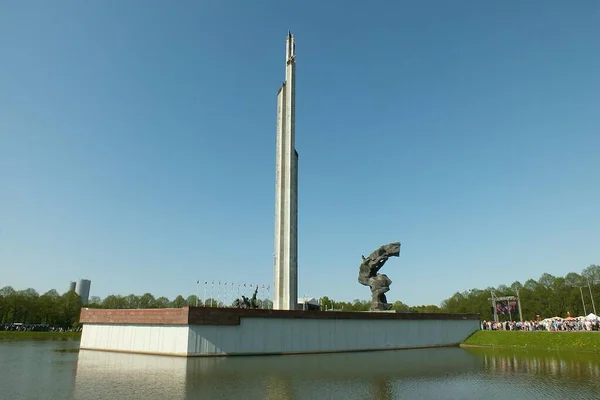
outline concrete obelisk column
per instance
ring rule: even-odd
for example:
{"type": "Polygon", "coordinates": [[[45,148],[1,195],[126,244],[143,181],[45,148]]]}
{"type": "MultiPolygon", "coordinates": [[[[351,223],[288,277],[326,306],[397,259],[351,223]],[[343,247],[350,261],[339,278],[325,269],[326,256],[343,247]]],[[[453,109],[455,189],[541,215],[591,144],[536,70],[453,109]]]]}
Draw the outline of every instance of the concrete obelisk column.
{"type": "Polygon", "coordinates": [[[296,308],[297,300],[297,207],[298,185],[298,154],[295,148],[295,46],[294,37],[288,32],[286,43],[286,79],[279,90],[277,98],[277,139],[276,162],[275,236],[274,261],[274,291],[273,308],[281,310],[292,310],[296,308]]]}

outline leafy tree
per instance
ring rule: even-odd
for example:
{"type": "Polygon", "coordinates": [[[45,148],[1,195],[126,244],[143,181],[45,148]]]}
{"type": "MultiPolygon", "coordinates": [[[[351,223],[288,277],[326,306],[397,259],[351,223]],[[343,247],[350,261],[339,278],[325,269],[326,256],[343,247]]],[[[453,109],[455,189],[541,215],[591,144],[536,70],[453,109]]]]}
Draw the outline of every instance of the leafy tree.
{"type": "Polygon", "coordinates": [[[537,283],[546,289],[552,289],[555,281],[556,279],[557,278],[552,275],[547,273],[544,273],[540,278],[537,283]]]}
{"type": "Polygon", "coordinates": [[[0,320],[3,322],[14,322],[14,313],[16,305],[16,292],[11,286],[7,286],[0,289],[0,320]]]}
{"type": "Polygon", "coordinates": [[[62,295],[58,300],[58,304],[59,311],[57,319],[56,324],[61,326],[65,328],[68,328],[76,326],[78,322],[81,308],[81,298],[73,290],[62,295]]]}
{"type": "Polygon", "coordinates": [[[576,273],[572,272],[569,272],[565,277],[565,285],[572,287],[576,287],[583,286],[584,284],[585,279],[580,275],[576,273]]]}
{"type": "Polygon", "coordinates": [[[518,281],[516,281],[512,283],[510,287],[511,291],[515,293],[515,294],[519,292],[523,287],[523,285],[518,281]]]}
{"type": "Polygon", "coordinates": [[[272,309],[273,307],[273,303],[270,299],[266,298],[260,302],[261,308],[266,309],[272,309]]]}
{"type": "Polygon", "coordinates": [[[56,290],[53,289],[40,296],[38,303],[39,310],[41,318],[40,317],[40,322],[52,325],[56,325],[56,323],[59,317],[59,312],[58,308],[60,297],[61,297],[56,290]]]}
{"type": "Polygon", "coordinates": [[[128,308],[128,303],[126,299],[124,297],[116,295],[109,295],[103,300],[102,304],[102,308],[107,309],[123,309],[128,308]]]}
{"type": "Polygon", "coordinates": [[[410,310],[410,307],[402,302],[400,301],[395,301],[393,304],[392,309],[397,311],[401,311],[405,312],[410,310]]]}
{"type": "Polygon", "coordinates": [[[156,300],[155,304],[157,308],[167,308],[170,306],[170,302],[168,298],[164,297],[160,297],[156,300]]]}
{"type": "Polygon", "coordinates": [[[586,268],[582,271],[582,276],[588,280],[592,283],[600,283],[600,266],[592,264],[586,268]]]}
{"type": "Polygon", "coordinates": [[[181,308],[185,306],[186,305],[186,301],[183,297],[183,296],[180,295],[176,297],[171,304],[171,307],[176,308],[181,308]]]}
{"type": "MultiPolygon", "coordinates": [[[[205,298],[204,305],[206,307],[217,307],[218,305],[218,299],[208,298],[206,300],[205,298]]],[[[199,301],[199,305],[202,305],[201,301],[200,303],[199,301]]]]}
{"type": "Polygon", "coordinates": [[[144,308],[142,307],[141,306],[140,297],[137,296],[133,294],[129,295],[125,297],[126,304],[126,308],[133,309],[144,308]]]}
{"type": "Polygon", "coordinates": [[[532,279],[530,279],[525,282],[524,287],[525,288],[531,291],[535,291],[536,290],[538,286],[538,282],[532,279]]]}
{"type": "Polygon", "coordinates": [[[18,300],[15,305],[15,318],[26,323],[37,320],[38,315],[36,315],[39,311],[36,306],[38,301],[39,295],[33,288],[29,288],[22,291],[17,292],[15,295],[18,300]]]}
{"type": "Polygon", "coordinates": [[[320,300],[322,309],[325,310],[331,309],[333,305],[332,300],[328,299],[330,298],[326,296],[322,296],[320,300]]]}
{"type": "Polygon", "coordinates": [[[410,311],[428,313],[437,313],[441,312],[441,308],[435,305],[422,305],[420,306],[414,306],[410,308],[410,311]]]}
{"type": "Polygon", "coordinates": [[[153,295],[149,293],[146,293],[140,297],[139,302],[139,308],[145,308],[143,309],[150,308],[155,308],[156,301],[153,295]]]}
{"type": "MultiPolygon", "coordinates": [[[[186,305],[189,306],[197,306],[195,305],[201,306],[202,304],[201,300],[195,295],[191,295],[187,297],[186,301],[186,305]]],[[[215,302],[216,304],[216,301],[215,302]]]]}
{"type": "MultiPolygon", "coordinates": [[[[507,295],[511,290],[506,285],[502,284],[503,285],[498,286],[497,290],[496,288],[497,295],[507,295]]],[[[466,297],[465,295],[464,297],[466,297]]]]}

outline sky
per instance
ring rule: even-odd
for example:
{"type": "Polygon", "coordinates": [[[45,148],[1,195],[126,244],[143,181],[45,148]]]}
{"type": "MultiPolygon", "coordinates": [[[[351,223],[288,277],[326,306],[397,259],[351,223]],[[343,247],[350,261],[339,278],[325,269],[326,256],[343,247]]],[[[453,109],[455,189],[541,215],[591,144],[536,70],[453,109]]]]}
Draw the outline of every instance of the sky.
{"type": "Polygon", "coordinates": [[[94,2],[38,1],[4,3],[0,18],[0,286],[66,291],[70,280],[91,279],[91,296],[150,292],[157,297],[195,294],[204,292],[204,282],[269,285],[273,282],[276,110],[276,94],[285,76],[285,40],[288,29],[295,35],[297,59],[296,146],[299,153],[299,295],[347,300],[370,298],[370,290],[356,282],[362,256],[393,240],[402,242],[401,257],[390,259],[381,271],[393,280],[387,299],[414,305],[439,303],[456,292],[539,278],[544,271],[560,277],[600,262],[600,4],[596,1],[561,2],[397,1],[185,1],[131,0],[94,2]]]}

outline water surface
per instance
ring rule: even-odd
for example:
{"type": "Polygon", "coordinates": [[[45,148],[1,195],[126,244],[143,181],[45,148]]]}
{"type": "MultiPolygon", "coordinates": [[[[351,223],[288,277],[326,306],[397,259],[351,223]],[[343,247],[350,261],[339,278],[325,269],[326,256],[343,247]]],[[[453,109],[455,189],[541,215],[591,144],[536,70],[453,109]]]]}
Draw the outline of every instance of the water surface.
{"type": "Polygon", "coordinates": [[[600,399],[600,355],[580,353],[534,352],[457,348],[318,355],[217,358],[184,358],[85,351],[74,353],[55,351],[78,347],[78,342],[0,342],[0,361],[3,367],[0,377],[0,397],[12,399],[275,399],[484,399],[600,399]]]}

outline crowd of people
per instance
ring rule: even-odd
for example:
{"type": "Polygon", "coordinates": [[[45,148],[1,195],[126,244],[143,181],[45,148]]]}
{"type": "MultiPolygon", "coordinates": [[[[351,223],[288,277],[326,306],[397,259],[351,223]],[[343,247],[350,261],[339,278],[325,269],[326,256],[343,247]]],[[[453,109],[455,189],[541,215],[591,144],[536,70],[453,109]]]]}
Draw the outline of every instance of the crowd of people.
{"type": "Polygon", "coordinates": [[[506,321],[502,322],[486,321],[482,321],[481,326],[481,330],[526,331],[600,331],[600,320],[593,320],[577,318],[566,319],[554,318],[540,321],[506,321]]]}
{"type": "Polygon", "coordinates": [[[12,323],[5,323],[0,325],[0,331],[11,331],[34,332],[76,332],[81,331],[81,327],[75,328],[65,329],[62,327],[55,326],[44,324],[34,324],[12,323]]]}

